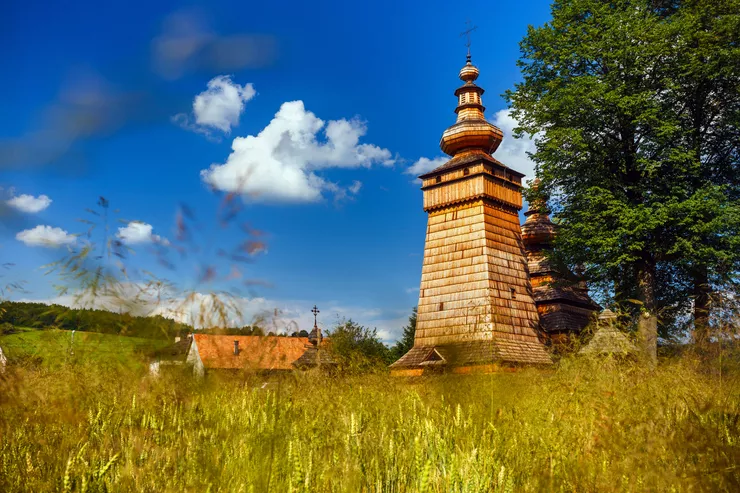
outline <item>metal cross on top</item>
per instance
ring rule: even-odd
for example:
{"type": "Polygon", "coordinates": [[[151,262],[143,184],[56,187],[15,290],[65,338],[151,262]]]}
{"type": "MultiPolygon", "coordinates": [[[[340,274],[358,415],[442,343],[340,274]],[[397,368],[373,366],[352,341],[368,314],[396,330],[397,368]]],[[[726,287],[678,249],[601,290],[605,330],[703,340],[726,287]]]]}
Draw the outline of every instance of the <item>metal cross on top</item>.
{"type": "Polygon", "coordinates": [[[311,311],[314,315],[315,319],[315,324],[313,325],[317,326],[317,316],[320,312],[317,307],[316,304],[311,311]]]}
{"type": "Polygon", "coordinates": [[[471,41],[470,36],[473,31],[477,29],[477,26],[472,26],[471,28],[471,23],[469,20],[465,22],[467,27],[468,25],[468,29],[459,34],[461,35],[459,36],[466,36],[467,40],[466,41],[466,46],[468,50],[468,58],[470,55],[470,51],[471,41]]]}

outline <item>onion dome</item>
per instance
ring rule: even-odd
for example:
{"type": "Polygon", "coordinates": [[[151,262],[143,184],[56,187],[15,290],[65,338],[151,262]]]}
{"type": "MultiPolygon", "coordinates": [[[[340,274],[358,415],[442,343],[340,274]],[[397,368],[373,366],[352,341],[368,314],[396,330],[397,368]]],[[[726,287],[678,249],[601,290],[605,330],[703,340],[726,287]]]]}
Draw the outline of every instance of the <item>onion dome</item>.
{"type": "Polygon", "coordinates": [[[487,121],[484,116],[485,108],[482,104],[481,94],[485,91],[473,82],[479,77],[479,70],[471,62],[469,54],[467,62],[460,72],[458,77],[465,83],[454,92],[458,99],[458,105],[455,110],[457,114],[457,122],[446,130],[443,134],[440,144],[442,151],[453,157],[458,153],[470,151],[476,151],[491,154],[497,149],[503,137],[502,131],[487,121]]]}
{"type": "Polygon", "coordinates": [[[478,68],[471,64],[471,60],[468,54],[467,62],[465,66],[461,70],[459,74],[460,79],[466,82],[470,81],[471,82],[475,81],[479,77],[479,72],[478,68]]]}
{"type": "MultiPolygon", "coordinates": [[[[546,200],[543,198],[538,198],[530,203],[529,211],[525,212],[526,220],[521,228],[522,232],[522,240],[527,251],[535,251],[549,247],[552,243],[556,235],[556,226],[551,220],[546,205],[546,200]]],[[[532,183],[532,188],[537,190],[540,186],[540,179],[535,179],[532,183]]]]}

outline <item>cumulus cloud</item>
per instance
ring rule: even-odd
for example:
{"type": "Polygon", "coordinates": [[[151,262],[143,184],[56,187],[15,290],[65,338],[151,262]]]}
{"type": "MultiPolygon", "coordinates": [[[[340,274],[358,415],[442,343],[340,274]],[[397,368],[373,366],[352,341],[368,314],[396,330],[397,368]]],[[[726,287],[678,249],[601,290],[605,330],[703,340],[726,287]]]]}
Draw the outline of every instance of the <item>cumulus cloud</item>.
{"type": "Polygon", "coordinates": [[[54,248],[66,245],[73,245],[76,241],[76,236],[69,233],[61,228],[44,225],[39,225],[34,228],[17,233],[16,239],[29,246],[38,246],[54,248]]]}
{"type": "MultiPolygon", "coordinates": [[[[512,117],[510,110],[506,109],[495,113],[492,123],[501,129],[504,135],[502,142],[494,154],[494,157],[507,166],[526,175],[529,179],[534,178],[535,163],[527,155],[536,151],[535,138],[522,137],[518,139],[513,137],[513,131],[518,122],[512,117]]],[[[423,157],[416,161],[413,165],[406,169],[404,173],[417,176],[428,172],[445,163],[449,157],[442,156],[431,159],[423,157]]]]}
{"type": "MultiPolygon", "coordinates": [[[[232,152],[224,164],[213,164],[207,169],[201,171],[201,177],[205,183],[217,190],[240,193],[254,201],[273,202],[310,202],[320,200],[324,191],[340,195],[344,189],[320,177],[316,171],[328,168],[345,168],[368,167],[377,164],[389,166],[394,163],[390,151],[371,144],[359,144],[360,139],[367,131],[365,124],[358,119],[344,119],[325,122],[306,110],[302,101],[285,102],[271,122],[256,136],[236,137],[232,144],[232,152]]],[[[350,188],[360,189],[354,183],[350,188]]]]}
{"type": "Polygon", "coordinates": [[[209,81],[207,90],[196,96],[193,105],[193,110],[197,124],[216,128],[226,133],[230,132],[232,126],[237,125],[245,103],[254,97],[256,93],[252,84],[239,85],[232,82],[228,76],[219,76],[209,81]]]}
{"type": "Polygon", "coordinates": [[[534,178],[535,163],[529,157],[527,153],[534,153],[536,150],[535,141],[537,137],[529,138],[525,136],[519,139],[513,138],[513,130],[518,124],[516,120],[512,117],[510,110],[506,109],[497,112],[494,116],[492,123],[498,127],[503,131],[504,135],[503,141],[493,156],[508,167],[525,174],[527,179],[534,178]]]}
{"type": "Polygon", "coordinates": [[[173,121],[184,128],[206,134],[214,128],[228,135],[232,128],[238,124],[246,102],[252,99],[257,94],[252,84],[246,84],[242,86],[233,82],[229,76],[222,75],[214,78],[208,82],[207,89],[195,97],[193,103],[193,112],[192,117],[181,113],[173,117],[173,121]]]}
{"type": "Polygon", "coordinates": [[[433,159],[422,157],[405,170],[404,173],[417,176],[427,173],[447,162],[450,158],[446,156],[441,156],[433,159]]]}
{"type": "Polygon", "coordinates": [[[11,207],[25,213],[38,213],[48,208],[52,201],[47,195],[41,195],[37,197],[27,194],[24,194],[10,198],[6,203],[11,207]]]}
{"type": "Polygon", "coordinates": [[[153,233],[153,226],[144,222],[136,221],[132,221],[124,227],[120,227],[118,230],[117,237],[124,243],[128,245],[155,243],[160,243],[164,244],[168,243],[167,240],[153,233]]]}

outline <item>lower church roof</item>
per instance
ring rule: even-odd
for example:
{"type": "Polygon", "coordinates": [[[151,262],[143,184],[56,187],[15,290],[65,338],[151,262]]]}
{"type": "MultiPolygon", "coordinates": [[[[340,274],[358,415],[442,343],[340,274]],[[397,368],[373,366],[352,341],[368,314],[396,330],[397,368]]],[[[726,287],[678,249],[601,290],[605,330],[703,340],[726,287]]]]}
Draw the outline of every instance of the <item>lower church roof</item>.
{"type": "Polygon", "coordinates": [[[296,368],[303,369],[316,367],[319,366],[334,366],[338,363],[333,359],[327,345],[322,344],[322,346],[327,346],[320,348],[312,344],[307,346],[305,351],[302,356],[291,364],[296,368]]]}
{"type": "Polygon", "coordinates": [[[431,366],[461,366],[496,363],[552,364],[552,360],[542,344],[538,342],[530,342],[512,339],[499,338],[493,340],[481,341],[474,341],[438,346],[415,346],[399,360],[392,364],[390,368],[407,368],[431,366]]]}

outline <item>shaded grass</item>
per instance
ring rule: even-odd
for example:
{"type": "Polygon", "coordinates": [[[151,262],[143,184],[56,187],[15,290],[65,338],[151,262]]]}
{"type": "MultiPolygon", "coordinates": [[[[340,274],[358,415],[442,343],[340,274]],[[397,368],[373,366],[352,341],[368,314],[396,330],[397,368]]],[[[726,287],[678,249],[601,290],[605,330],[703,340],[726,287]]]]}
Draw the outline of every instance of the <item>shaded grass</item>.
{"type": "Polygon", "coordinates": [[[553,371],[525,370],[510,374],[444,376],[414,380],[394,379],[384,375],[331,378],[312,373],[281,378],[262,390],[263,379],[247,375],[235,377],[212,375],[202,384],[177,371],[155,380],[122,368],[102,370],[81,363],[57,369],[17,369],[2,380],[0,391],[0,491],[375,491],[379,492],[596,491],[737,491],[740,487],[740,388],[736,373],[718,380],[690,358],[668,360],[655,372],[611,361],[565,360],[553,371]]]}

